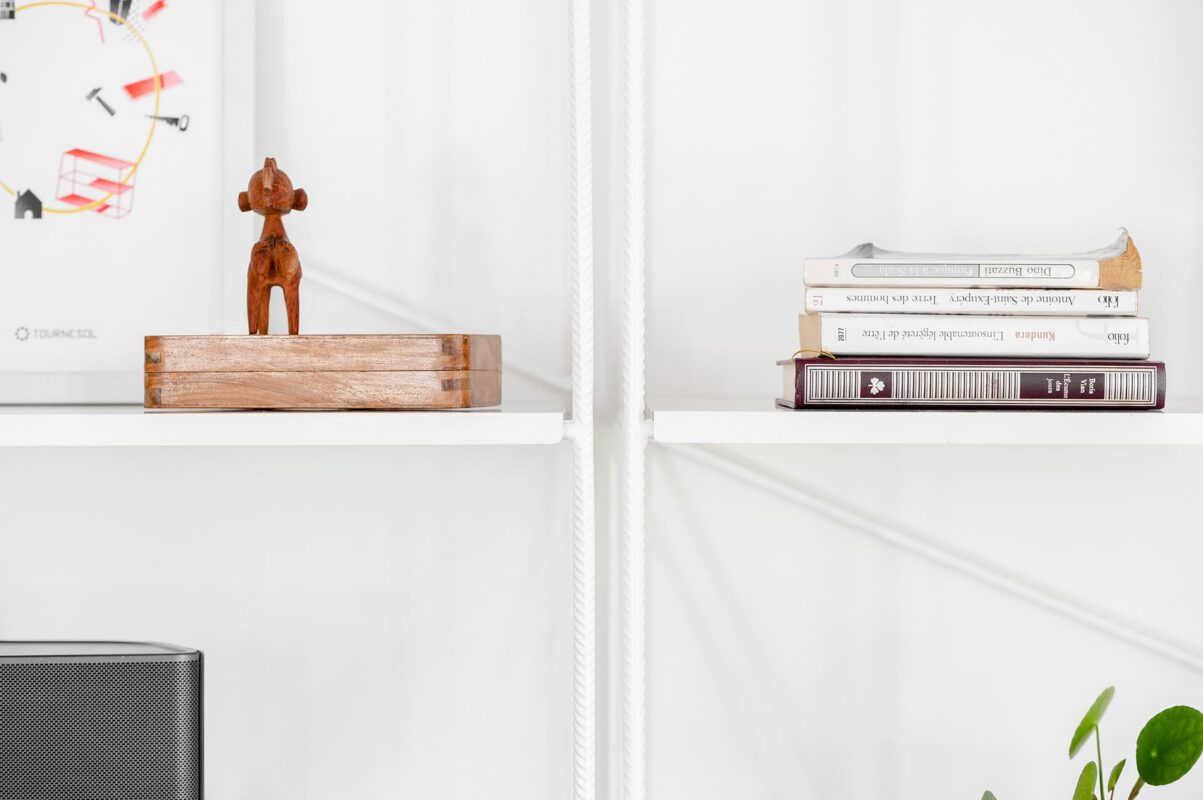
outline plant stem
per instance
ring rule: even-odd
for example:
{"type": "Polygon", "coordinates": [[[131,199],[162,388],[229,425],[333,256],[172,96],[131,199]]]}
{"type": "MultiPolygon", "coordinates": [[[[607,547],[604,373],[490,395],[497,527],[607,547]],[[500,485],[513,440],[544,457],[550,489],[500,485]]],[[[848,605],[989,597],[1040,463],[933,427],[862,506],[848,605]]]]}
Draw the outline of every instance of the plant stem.
{"type": "Polygon", "coordinates": [[[1096,738],[1096,750],[1098,757],[1098,774],[1100,791],[1099,796],[1099,800],[1103,800],[1106,796],[1104,773],[1105,769],[1101,752],[1101,735],[1097,723],[1094,727],[1096,738]]]}

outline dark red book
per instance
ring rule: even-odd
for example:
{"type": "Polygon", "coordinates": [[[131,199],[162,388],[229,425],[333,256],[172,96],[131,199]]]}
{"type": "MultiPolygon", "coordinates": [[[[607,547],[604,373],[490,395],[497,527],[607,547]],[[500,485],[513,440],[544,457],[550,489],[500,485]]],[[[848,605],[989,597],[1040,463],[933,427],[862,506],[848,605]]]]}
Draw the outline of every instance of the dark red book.
{"type": "Polygon", "coordinates": [[[784,391],[778,404],[792,408],[883,407],[1054,409],[1163,409],[1165,400],[1165,364],[1153,361],[1070,359],[1000,359],[869,357],[795,359],[778,362],[784,370],[784,391]]]}

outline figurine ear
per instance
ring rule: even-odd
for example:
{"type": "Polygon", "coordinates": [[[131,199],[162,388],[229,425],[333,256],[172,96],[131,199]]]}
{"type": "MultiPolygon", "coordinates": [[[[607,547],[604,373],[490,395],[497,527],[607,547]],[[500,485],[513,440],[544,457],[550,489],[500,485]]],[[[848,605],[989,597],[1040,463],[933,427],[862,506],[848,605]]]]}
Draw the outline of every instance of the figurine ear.
{"type": "Polygon", "coordinates": [[[238,204],[239,208],[243,213],[251,210],[248,192],[244,191],[239,193],[238,200],[238,204]]]}
{"type": "Polygon", "coordinates": [[[308,201],[307,195],[304,189],[298,189],[294,192],[293,205],[293,210],[302,211],[307,207],[308,201]]]}

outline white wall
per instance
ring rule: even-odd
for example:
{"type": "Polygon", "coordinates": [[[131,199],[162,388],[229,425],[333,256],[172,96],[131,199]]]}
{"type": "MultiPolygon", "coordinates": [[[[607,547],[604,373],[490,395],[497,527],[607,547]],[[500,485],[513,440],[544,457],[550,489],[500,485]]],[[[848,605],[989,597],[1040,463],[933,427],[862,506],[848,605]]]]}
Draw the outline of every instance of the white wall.
{"type": "MultiPolygon", "coordinates": [[[[1119,688],[1102,737],[1107,758],[1132,757],[1136,735],[1145,719],[1168,705],[1203,703],[1203,680],[1187,669],[866,537],[862,532],[696,465],[674,449],[655,447],[650,465],[649,782],[653,797],[979,797],[986,787],[1005,797],[1066,796],[1082,767],[1065,759],[1069,735],[1096,694],[1110,684],[1119,688]]],[[[1072,598],[1198,647],[1203,630],[1197,611],[1198,526],[1184,509],[1203,461],[1198,454],[1163,449],[981,448],[760,447],[735,454],[847,509],[975,555],[1072,598]]],[[[1155,796],[1198,797],[1199,775],[1155,796]]]]}
{"type": "Polygon", "coordinates": [[[1203,54],[1196,42],[1203,25],[1203,6],[1189,0],[1143,4],[1121,0],[993,3],[974,0],[862,0],[838,3],[682,1],[650,2],[650,144],[651,368],[648,391],[754,395],[774,391],[777,376],[749,353],[789,354],[795,345],[800,261],[805,255],[835,255],[866,239],[894,249],[970,251],[1079,250],[1107,245],[1120,225],[1129,227],[1145,259],[1144,311],[1153,319],[1154,354],[1176,364],[1169,390],[1177,397],[1200,396],[1198,321],[1192,311],[1203,284],[1197,261],[1203,242],[1197,222],[1203,215],[1203,104],[1203,54]]]}
{"type": "MultiPolygon", "coordinates": [[[[561,447],[278,451],[0,451],[0,629],[5,637],[113,636],[172,640],[205,648],[209,658],[209,777],[212,796],[261,800],[331,797],[564,797],[571,787],[569,453],[561,447]]],[[[1170,362],[1174,398],[1202,395],[1194,304],[1203,202],[1202,9],[1192,0],[1078,2],[651,0],[649,389],[657,395],[773,396],[776,359],[793,352],[802,257],[837,253],[867,238],[895,248],[1074,249],[1102,244],[1126,224],[1143,250],[1156,353],[1170,362]]],[[[987,786],[1006,798],[1068,796],[1076,771],[1063,754],[1077,717],[1104,685],[1120,687],[1103,744],[1113,759],[1128,754],[1142,718],[1173,702],[1203,703],[1201,676],[926,564],[653,445],[650,463],[650,786],[653,798],[976,797],[987,786]]],[[[423,323],[504,335],[507,396],[517,403],[562,406],[568,371],[567,22],[563,3],[548,0],[359,2],[346,14],[311,0],[260,0],[255,4],[257,154],[274,155],[312,200],[289,224],[306,266],[305,315],[308,330],[418,330],[423,323]],[[375,309],[329,287],[377,296],[375,309]]],[[[964,549],[1191,643],[1203,639],[1193,573],[1202,553],[1192,501],[1202,456],[1188,450],[1104,448],[745,448],[733,454],[868,514],[964,549]]],[[[616,409],[620,228],[619,3],[598,0],[595,46],[601,426],[616,409]]],[[[616,592],[613,439],[601,437],[602,795],[617,793],[616,592]]],[[[238,277],[228,283],[227,329],[241,329],[238,277]]],[[[1201,775],[1150,797],[1197,796],[1201,775]]]]}
{"type": "Polygon", "coordinates": [[[274,449],[4,450],[0,462],[4,514],[0,553],[0,628],[5,638],[100,638],[163,641],[200,647],[206,654],[206,766],[208,797],[235,800],[340,797],[553,797],[571,781],[571,645],[570,526],[571,500],[563,491],[531,492],[530,487],[553,486],[570,463],[564,448],[274,449]]]}
{"type": "MultiPolygon", "coordinates": [[[[567,16],[562,4],[536,0],[500,3],[363,1],[347,13],[327,13],[327,3],[261,0],[257,4],[257,150],[271,155],[310,196],[309,209],[288,219],[290,235],[303,251],[303,267],[312,279],[303,312],[308,331],[422,329],[493,332],[503,335],[508,372],[505,390],[509,402],[562,402],[563,394],[546,383],[568,384],[568,205],[567,16]],[[355,303],[326,288],[331,281],[365,291],[404,319],[355,303]],[[532,382],[527,364],[543,375],[532,382]]],[[[236,321],[245,314],[238,281],[232,281],[228,314],[236,321]]]]}
{"type": "MultiPolygon", "coordinates": [[[[1103,246],[1120,225],[1129,227],[1143,253],[1155,355],[1169,361],[1171,398],[1199,396],[1200,225],[1203,214],[1203,7],[1194,2],[989,2],[940,0],[821,2],[651,1],[649,72],[649,391],[655,395],[772,396],[779,376],[768,364],[795,349],[801,258],[835,254],[867,239],[895,249],[1072,250],[1103,246]]],[[[882,545],[844,526],[697,465],[678,449],[653,445],[649,470],[649,780],[651,797],[977,798],[988,787],[1004,798],[1069,796],[1080,766],[1064,757],[1072,729],[1098,690],[1119,687],[1103,740],[1107,758],[1130,757],[1142,720],[1171,703],[1203,703],[1200,675],[882,545]]],[[[1193,507],[1201,455],[1171,448],[901,448],[765,447],[735,450],[736,457],[867,516],[962,549],[1082,601],[1198,647],[1203,634],[1193,576],[1203,554],[1193,507]]],[[[1198,797],[1203,775],[1155,796],[1198,797]]]]}

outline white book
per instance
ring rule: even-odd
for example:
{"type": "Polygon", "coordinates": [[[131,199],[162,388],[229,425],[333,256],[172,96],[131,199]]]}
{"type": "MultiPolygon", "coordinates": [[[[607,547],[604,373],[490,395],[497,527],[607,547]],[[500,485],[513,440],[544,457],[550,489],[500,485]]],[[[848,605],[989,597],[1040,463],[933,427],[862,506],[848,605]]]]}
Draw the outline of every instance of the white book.
{"type": "Polygon", "coordinates": [[[840,356],[883,355],[938,356],[1109,358],[1144,359],[1150,355],[1148,322],[1145,318],[1125,317],[1066,317],[870,314],[804,314],[799,317],[800,347],[811,354],[825,352],[840,356]]]}
{"type": "Polygon", "coordinates": [[[1116,290],[1133,290],[1141,287],[1141,256],[1124,230],[1113,244],[1099,250],[1073,255],[1027,255],[987,256],[905,253],[884,250],[869,243],[858,246],[844,256],[807,259],[804,264],[804,283],[811,287],[850,286],[888,287],[989,287],[1086,288],[1116,290]]]}
{"type": "Polygon", "coordinates": [[[1078,289],[924,288],[817,287],[805,289],[804,310],[809,313],[879,313],[1013,315],[1052,316],[1136,316],[1138,309],[1138,292],[1078,289]]]}

